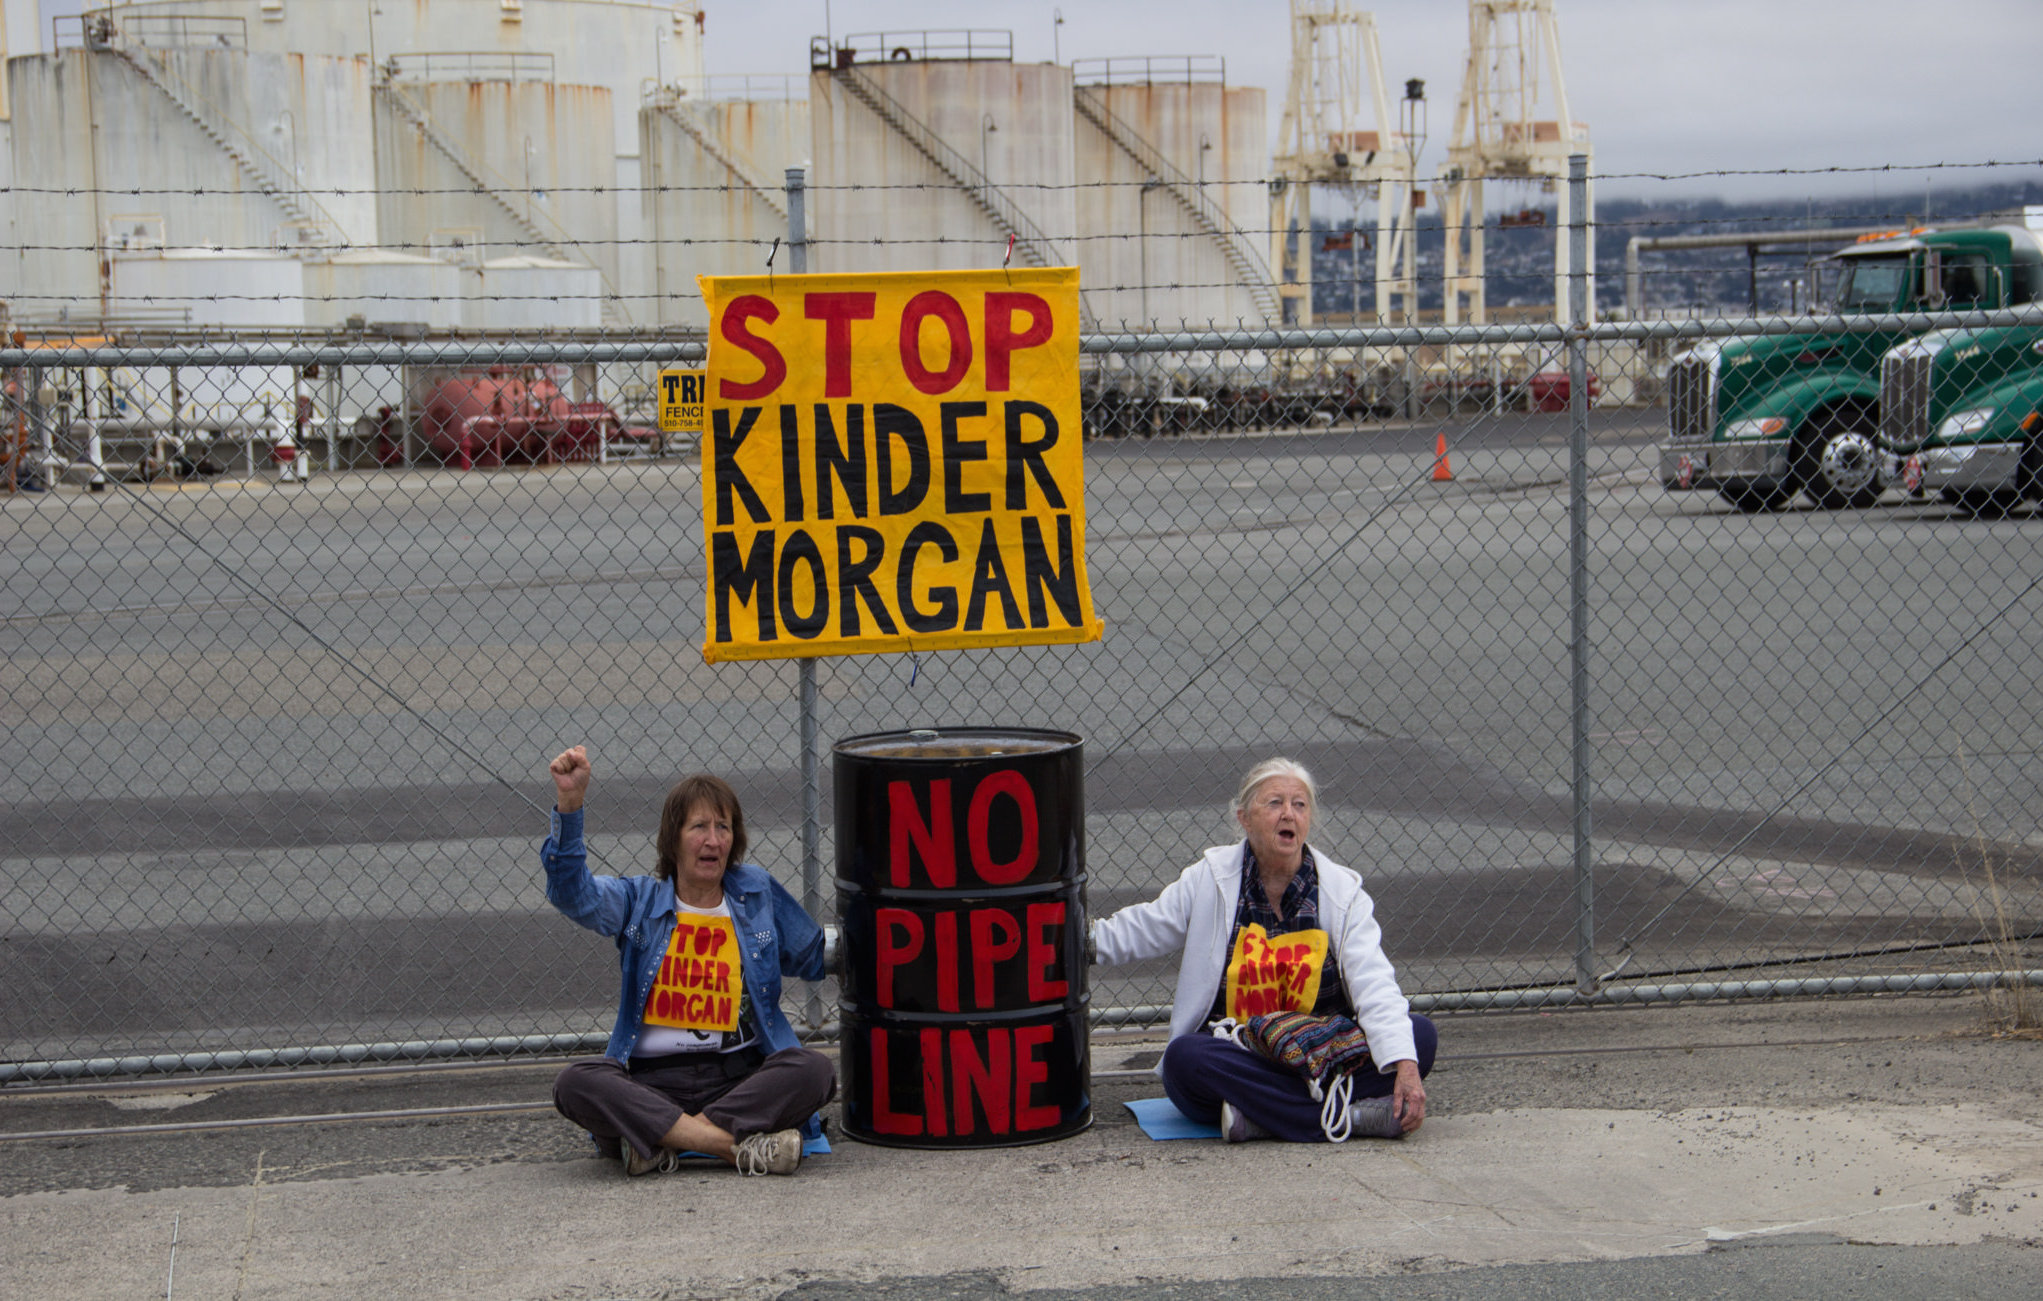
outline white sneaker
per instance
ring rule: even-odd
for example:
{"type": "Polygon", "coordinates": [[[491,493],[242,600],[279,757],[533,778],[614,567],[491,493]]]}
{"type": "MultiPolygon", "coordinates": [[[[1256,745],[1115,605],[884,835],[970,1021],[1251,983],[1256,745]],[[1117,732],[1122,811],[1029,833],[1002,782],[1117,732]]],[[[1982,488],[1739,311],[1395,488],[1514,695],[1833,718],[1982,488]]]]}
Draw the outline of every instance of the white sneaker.
{"type": "Polygon", "coordinates": [[[1222,1102],[1219,1125],[1223,1139],[1230,1144],[1273,1137],[1268,1130],[1250,1120],[1230,1103],[1222,1102]]]}
{"type": "Polygon", "coordinates": [[[657,1173],[669,1173],[678,1168],[679,1155],[671,1149],[658,1148],[651,1157],[641,1157],[628,1140],[620,1138],[619,1143],[619,1153],[622,1160],[625,1174],[629,1177],[637,1177],[657,1173]]]}
{"type": "Polygon", "coordinates": [[[803,1140],[799,1130],[790,1128],[770,1133],[757,1133],[746,1136],[735,1145],[734,1163],[739,1173],[752,1176],[795,1174],[802,1160],[803,1140]]]}

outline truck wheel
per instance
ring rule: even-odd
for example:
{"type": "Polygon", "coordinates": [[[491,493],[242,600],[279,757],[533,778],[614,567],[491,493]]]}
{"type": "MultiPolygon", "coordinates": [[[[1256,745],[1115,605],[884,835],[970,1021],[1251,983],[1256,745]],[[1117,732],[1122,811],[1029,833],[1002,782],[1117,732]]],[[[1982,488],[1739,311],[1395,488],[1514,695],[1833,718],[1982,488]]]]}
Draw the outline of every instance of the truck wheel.
{"type": "Polygon", "coordinates": [[[1780,510],[1794,496],[1795,488],[1789,484],[1778,484],[1768,480],[1727,484],[1719,489],[1719,496],[1742,513],[1756,513],[1780,510]]]}
{"type": "Polygon", "coordinates": [[[1857,509],[1869,506],[1879,497],[1878,450],[1866,416],[1856,411],[1837,411],[1824,416],[1805,443],[1799,444],[1794,456],[1794,477],[1801,481],[1813,502],[1825,509],[1857,509]]]}

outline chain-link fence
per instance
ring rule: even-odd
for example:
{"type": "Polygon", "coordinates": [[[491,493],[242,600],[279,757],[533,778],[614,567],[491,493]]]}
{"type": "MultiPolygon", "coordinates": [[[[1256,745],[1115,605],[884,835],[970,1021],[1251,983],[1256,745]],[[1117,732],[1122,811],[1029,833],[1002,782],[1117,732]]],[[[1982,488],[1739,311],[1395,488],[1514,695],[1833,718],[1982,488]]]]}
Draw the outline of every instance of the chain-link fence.
{"type": "MultiPolygon", "coordinates": [[[[2008,315],[1843,322],[1819,339],[1796,320],[1086,338],[1088,566],[1107,636],[1096,645],[831,659],[818,664],[820,736],[967,723],[1070,728],[1086,737],[1086,844],[1093,915],[1150,895],[1207,845],[1233,836],[1223,803],[1253,760],[1280,752],[1308,763],[1323,788],[1313,843],[1365,872],[1407,990],[1444,1002],[1473,991],[1682,984],[1710,975],[1883,976],[1999,968],[2038,924],[2039,474],[2033,326],[2008,315]],[[1759,334],[1808,350],[1886,344],[1885,325],[1918,344],[1886,352],[1887,403],[1876,421],[1804,420],[1774,460],[1710,436],[1738,351],[1759,334]],[[1873,436],[1874,488],[1830,501],[1844,427],[1873,436]]],[[[757,859],[794,886],[803,880],[797,674],[793,661],[704,665],[698,457],[646,431],[652,373],[701,349],[661,341],[415,343],[310,339],[1,353],[13,456],[4,517],[5,930],[0,939],[0,1051],[18,1074],[38,1063],[146,1053],[225,1063],[310,1045],[538,1047],[600,1037],[615,999],[608,950],[546,907],[536,855],[550,790],[542,766],[564,743],[587,742],[597,770],[589,823],[601,870],[643,871],[663,790],[686,769],[727,772],[747,799],[757,859]],[[445,415],[496,412],[461,438],[445,415]]],[[[1151,1020],[1171,988],[1163,965],[1094,971],[1096,1014],[1151,1020]]],[[[813,1032],[832,1019],[830,990],[799,1008],[813,1032]]],[[[827,803],[818,885],[831,896],[827,803]]]]}
{"type": "MultiPolygon", "coordinates": [[[[1245,768],[1276,752],[1304,760],[1322,783],[1313,845],[1366,874],[1406,989],[1431,1008],[1964,983],[2019,966],[2038,925],[2038,520],[2043,500],[2043,265],[2034,233],[1980,224],[1881,239],[1803,271],[1843,313],[1651,321],[1641,249],[1736,246],[1725,233],[1632,242],[1629,321],[1591,326],[1578,273],[1572,325],[1089,332],[1081,341],[1089,573],[1106,639],[1095,644],[794,662],[704,663],[700,456],[656,427],[656,373],[703,358],[701,335],[616,329],[475,338],[407,328],[16,337],[0,353],[4,549],[0,1076],[598,1045],[615,999],[606,951],[545,906],[537,860],[554,752],[583,741],[596,764],[590,839],[599,870],[644,871],[660,798],[682,771],[723,771],[746,798],[755,854],[827,918],[833,890],[828,784],[802,780],[835,737],[914,727],[995,724],[1082,734],[1091,914],[1150,896],[1203,848],[1237,833],[1223,806],[1245,768]]],[[[1097,1020],[1159,1022],[1173,974],[1164,962],[1092,972],[1097,1020]]],[[[834,988],[790,995],[808,1034],[834,1031],[834,988]]],[[[807,254],[798,174],[787,192],[794,267],[807,254]]],[[[1150,304],[1148,234],[1138,280],[1103,287],[1150,304]]],[[[1579,201],[1572,266],[1593,265],[1579,201]]]]}

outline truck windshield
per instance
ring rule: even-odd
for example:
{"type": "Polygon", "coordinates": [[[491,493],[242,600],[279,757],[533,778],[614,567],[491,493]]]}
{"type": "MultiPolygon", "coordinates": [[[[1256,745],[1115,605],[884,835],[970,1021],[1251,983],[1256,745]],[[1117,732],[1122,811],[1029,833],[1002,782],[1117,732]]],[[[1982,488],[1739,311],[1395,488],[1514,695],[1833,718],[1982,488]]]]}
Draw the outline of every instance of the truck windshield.
{"type": "Polygon", "coordinates": [[[1908,280],[1908,261],[1905,255],[1888,257],[1864,257],[1847,259],[1836,292],[1834,307],[1839,313],[1878,311],[1896,307],[1908,280]]]}

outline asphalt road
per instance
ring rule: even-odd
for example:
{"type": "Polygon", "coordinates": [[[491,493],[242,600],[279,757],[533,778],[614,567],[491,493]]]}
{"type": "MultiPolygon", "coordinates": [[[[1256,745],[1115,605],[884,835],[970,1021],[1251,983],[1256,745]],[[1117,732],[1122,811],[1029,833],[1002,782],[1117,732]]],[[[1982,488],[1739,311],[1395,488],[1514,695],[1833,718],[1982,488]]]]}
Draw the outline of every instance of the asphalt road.
{"type": "MultiPolygon", "coordinates": [[[[709,766],[740,777],[763,860],[798,881],[800,793],[793,666],[701,663],[699,507],[692,464],[662,462],[497,473],[333,476],[302,487],[223,484],[9,500],[0,630],[0,844],[0,1038],[12,1056],[307,1036],[377,1039],[592,1025],[607,1002],[607,957],[544,909],[531,848],[543,831],[544,760],[565,742],[587,741],[600,772],[591,825],[613,871],[638,867],[658,797],[677,770],[709,766]]],[[[1107,639],[1093,646],[842,659],[820,666],[822,736],[958,722],[1064,727],[1086,736],[1089,871],[1095,912],[1146,894],[1229,828],[1220,808],[1247,763],[1274,750],[1299,754],[1320,774],[1326,806],[1315,843],[1368,872],[1409,983],[1422,990],[1571,979],[1574,898],[1566,417],[1516,415],[1451,424],[1092,443],[1088,449],[1089,564],[1107,639]],[[1431,477],[1438,433],[1453,440],[1451,481],[1431,477]]],[[[1589,437],[1588,691],[1600,948],[1634,975],[1969,941],[1996,905],[1979,869],[1989,859],[2015,930],[2038,924],[2038,527],[2028,519],[1956,520],[1945,507],[1892,497],[1870,511],[1740,515],[1707,496],[1666,494],[1651,477],[1657,413],[1598,412],[1589,437]]],[[[1155,972],[1101,974],[1096,1004],[1163,1002],[1155,972]]],[[[825,775],[821,885],[827,906],[830,809],[825,775]]]]}
{"type": "Polygon", "coordinates": [[[1828,1301],[1944,1301],[1953,1296],[2019,1299],[2043,1296],[2034,1246],[1999,1241],[1932,1248],[1854,1244],[1831,1235],[1807,1235],[1788,1239],[1720,1246],[1698,1255],[1627,1260],[1508,1266],[1381,1278],[1303,1276],[1016,1291],[997,1275],[969,1274],[875,1282],[835,1281],[806,1283],[781,1294],[783,1301],[958,1301],[1026,1295],[1032,1301],[1254,1301],[1279,1293],[1305,1301],[1629,1301],[1644,1296],[1710,1297],[1715,1301],[1781,1301],[1785,1298],[1824,1298],[1828,1301]]]}

